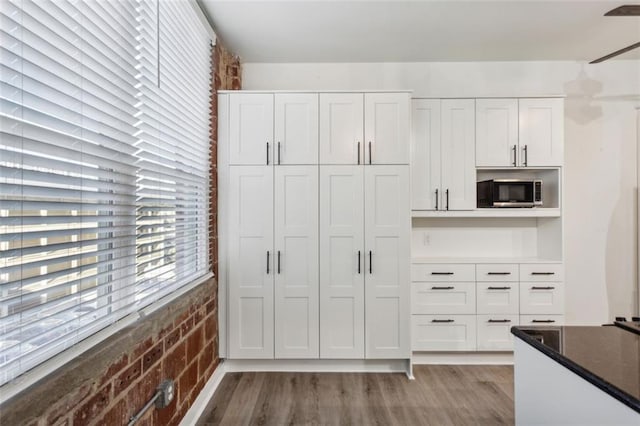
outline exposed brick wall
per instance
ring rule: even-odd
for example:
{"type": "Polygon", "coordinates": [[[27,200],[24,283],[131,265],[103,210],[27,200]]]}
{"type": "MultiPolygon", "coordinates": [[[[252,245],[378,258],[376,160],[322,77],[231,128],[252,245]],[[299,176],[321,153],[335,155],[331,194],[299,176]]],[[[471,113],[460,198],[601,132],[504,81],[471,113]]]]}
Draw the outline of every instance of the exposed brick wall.
{"type": "MultiPolygon", "coordinates": [[[[212,279],[152,314],[104,341],[0,406],[0,425],[42,426],[47,425],[125,425],[131,416],[138,412],[153,395],[158,384],[167,377],[175,380],[175,398],[169,407],[161,410],[152,408],[139,421],[138,425],[173,425],[178,424],[218,365],[217,281],[212,279]]],[[[210,255],[212,271],[217,274],[217,89],[240,89],[240,61],[218,44],[212,52],[215,67],[212,78],[211,119],[211,192],[210,255]]]]}
{"type": "Polygon", "coordinates": [[[213,70],[212,87],[211,114],[211,146],[210,150],[211,160],[211,182],[210,203],[212,215],[210,217],[210,249],[211,269],[217,278],[218,275],[217,232],[217,133],[218,126],[217,119],[218,112],[217,101],[217,94],[218,90],[237,90],[241,88],[241,65],[238,57],[233,55],[223,47],[219,42],[212,51],[212,59],[216,69],[213,70]]]}

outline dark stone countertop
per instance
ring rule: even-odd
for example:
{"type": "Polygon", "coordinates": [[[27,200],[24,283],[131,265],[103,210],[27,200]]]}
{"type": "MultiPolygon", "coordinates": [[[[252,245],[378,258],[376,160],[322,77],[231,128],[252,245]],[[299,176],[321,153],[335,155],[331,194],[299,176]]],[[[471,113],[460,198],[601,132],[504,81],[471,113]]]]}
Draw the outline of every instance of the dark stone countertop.
{"type": "Polygon", "coordinates": [[[612,326],[514,326],[511,330],[512,334],[551,358],[613,397],[640,413],[640,335],[624,328],[612,326]]]}

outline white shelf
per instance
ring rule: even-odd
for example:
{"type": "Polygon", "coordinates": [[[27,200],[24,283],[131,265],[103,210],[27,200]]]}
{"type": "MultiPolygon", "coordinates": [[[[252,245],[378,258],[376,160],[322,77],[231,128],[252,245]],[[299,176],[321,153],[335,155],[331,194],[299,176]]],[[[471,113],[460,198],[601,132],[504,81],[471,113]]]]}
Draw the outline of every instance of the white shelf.
{"type": "Polygon", "coordinates": [[[444,264],[449,263],[454,264],[458,263],[465,264],[473,263],[478,264],[506,264],[547,263],[552,263],[561,264],[563,261],[532,257],[520,258],[516,257],[440,257],[413,257],[411,260],[412,264],[444,264]]]}
{"type": "Polygon", "coordinates": [[[543,217],[561,217],[561,208],[487,208],[485,209],[480,209],[464,211],[429,211],[411,210],[412,218],[500,218],[515,217],[520,218],[543,217]]]}

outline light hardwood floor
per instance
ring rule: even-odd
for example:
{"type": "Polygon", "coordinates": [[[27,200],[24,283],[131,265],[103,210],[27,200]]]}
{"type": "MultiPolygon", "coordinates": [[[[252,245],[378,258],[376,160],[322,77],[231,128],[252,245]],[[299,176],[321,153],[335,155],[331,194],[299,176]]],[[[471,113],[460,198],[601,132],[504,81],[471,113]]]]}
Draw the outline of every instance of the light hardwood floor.
{"type": "Polygon", "coordinates": [[[513,368],[509,366],[414,366],[415,381],[409,381],[404,374],[314,373],[231,373],[226,375],[211,401],[200,425],[429,425],[493,425],[514,424],[513,382],[513,368]]]}

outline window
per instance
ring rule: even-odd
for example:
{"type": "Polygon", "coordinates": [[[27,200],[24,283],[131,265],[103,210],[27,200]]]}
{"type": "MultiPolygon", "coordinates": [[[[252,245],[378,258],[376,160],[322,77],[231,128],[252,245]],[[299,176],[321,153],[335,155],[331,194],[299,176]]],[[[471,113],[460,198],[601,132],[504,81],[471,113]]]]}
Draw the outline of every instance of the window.
{"type": "Polygon", "coordinates": [[[207,241],[208,222],[210,38],[190,2],[162,2],[141,0],[51,1],[10,0],[0,2],[0,120],[0,385],[10,380],[83,339],[185,285],[208,274],[207,241]]]}

